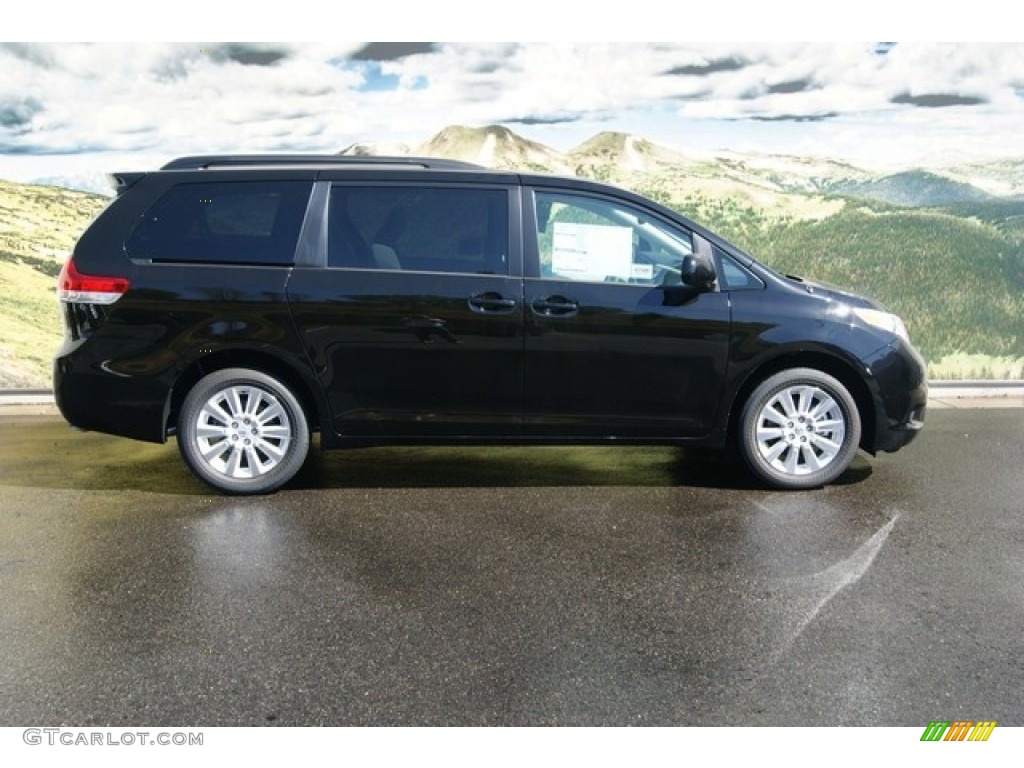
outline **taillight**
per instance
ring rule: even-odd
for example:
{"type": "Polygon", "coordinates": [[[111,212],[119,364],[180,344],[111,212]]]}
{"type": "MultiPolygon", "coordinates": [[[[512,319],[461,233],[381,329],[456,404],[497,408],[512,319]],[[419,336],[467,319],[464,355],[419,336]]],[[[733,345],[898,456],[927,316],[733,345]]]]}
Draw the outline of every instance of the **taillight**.
{"type": "Polygon", "coordinates": [[[60,301],[72,303],[113,304],[128,290],[129,282],[126,278],[120,277],[84,275],[76,269],[73,259],[69,259],[62,268],[58,279],[57,294],[60,301]]]}

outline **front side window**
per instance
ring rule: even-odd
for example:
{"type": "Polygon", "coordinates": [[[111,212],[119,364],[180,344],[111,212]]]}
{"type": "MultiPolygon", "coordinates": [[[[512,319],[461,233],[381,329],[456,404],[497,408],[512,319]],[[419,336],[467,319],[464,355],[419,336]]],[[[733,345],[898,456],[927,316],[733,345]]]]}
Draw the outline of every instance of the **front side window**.
{"type": "Polygon", "coordinates": [[[508,275],[509,231],[508,195],[505,190],[484,188],[405,186],[362,186],[338,185],[331,190],[328,224],[328,263],[330,267],[508,275]]]}
{"type": "Polygon", "coordinates": [[[536,191],[535,198],[537,245],[541,277],[574,281],[626,283],[644,285],[679,285],[683,257],[693,253],[692,237],[687,231],[672,227],[637,208],[605,199],[569,193],[536,191]]]}
{"type": "Polygon", "coordinates": [[[291,264],[312,184],[306,181],[280,181],[276,182],[228,182],[178,185],[166,193],[146,212],[125,244],[130,256],[161,262],[199,262],[249,264],[291,264]]]}

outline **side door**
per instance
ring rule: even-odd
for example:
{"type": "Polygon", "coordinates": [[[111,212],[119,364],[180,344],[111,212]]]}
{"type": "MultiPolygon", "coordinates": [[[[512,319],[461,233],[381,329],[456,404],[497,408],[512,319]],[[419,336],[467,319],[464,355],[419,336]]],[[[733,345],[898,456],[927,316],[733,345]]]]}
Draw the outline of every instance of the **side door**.
{"type": "Polygon", "coordinates": [[[710,260],[711,246],[699,236],[634,203],[581,190],[537,187],[524,192],[526,358],[524,405],[525,434],[591,437],[695,437],[707,434],[714,423],[727,366],[730,328],[729,297],[714,286],[700,290],[682,284],[683,261],[696,252],[710,260]]]}
{"type": "Polygon", "coordinates": [[[327,191],[321,263],[311,267],[296,266],[288,285],[290,303],[300,335],[329,400],[335,433],[344,437],[430,438],[520,434],[523,370],[522,294],[519,198],[511,185],[416,181],[331,181],[327,191]]]}

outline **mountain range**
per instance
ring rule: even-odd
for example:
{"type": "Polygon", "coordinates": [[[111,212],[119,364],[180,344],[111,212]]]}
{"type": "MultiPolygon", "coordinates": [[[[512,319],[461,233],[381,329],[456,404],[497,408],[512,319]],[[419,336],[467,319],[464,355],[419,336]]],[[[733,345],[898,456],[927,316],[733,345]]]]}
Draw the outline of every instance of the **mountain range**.
{"type": "Polygon", "coordinates": [[[494,168],[580,176],[641,186],[646,177],[672,176],[678,190],[697,190],[711,184],[717,192],[727,190],[763,204],[785,204],[772,196],[801,195],[849,196],[912,207],[943,205],[1001,198],[1024,200],[1024,160],[1008,160],[924,169],[904,169],[894,172],[864,169],[837,160],[783,155],[758,155],[729,152],[703,153],[686,152],[639,136],[618,132],[602,132],[565,152],[525,138],[499,124],[481,127],[449,126],[419,145],[359,143],[345,148],[340,154],[433,156],[460,160],[494,168]]]}

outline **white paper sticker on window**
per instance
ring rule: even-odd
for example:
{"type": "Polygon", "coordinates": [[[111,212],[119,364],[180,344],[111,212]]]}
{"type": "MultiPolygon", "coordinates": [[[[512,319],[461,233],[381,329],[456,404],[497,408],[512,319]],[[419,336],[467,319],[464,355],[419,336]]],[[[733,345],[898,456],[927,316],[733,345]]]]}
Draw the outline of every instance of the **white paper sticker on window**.
{"type": "Polygon", "coordinates": [[[553,232],[552,271],[573,280],[603,281],[610,277],[627,280],[632,276],[632,230],[628,227],[606,226],[560,222],[554,222],[553,232]]]}
{"type": "Polygon", "coordinates": [[[650,264],[635,263],[631,265],[631,272],[630,276],[632,279],[647,280],[653,279],[654,275],[654,266],[650,264]]]}

